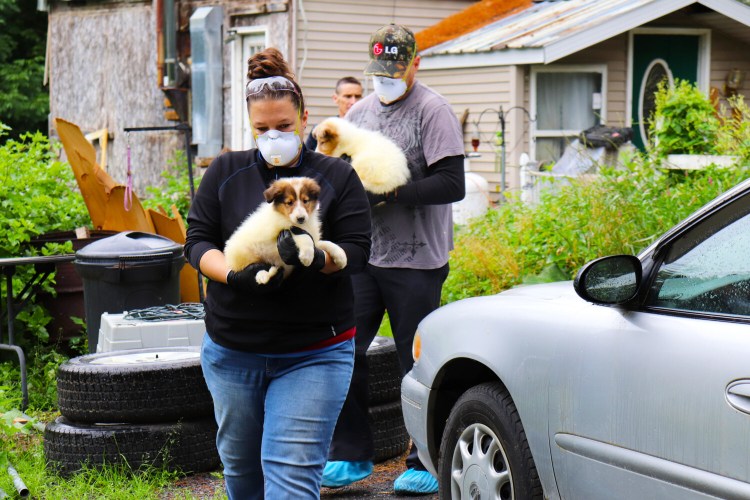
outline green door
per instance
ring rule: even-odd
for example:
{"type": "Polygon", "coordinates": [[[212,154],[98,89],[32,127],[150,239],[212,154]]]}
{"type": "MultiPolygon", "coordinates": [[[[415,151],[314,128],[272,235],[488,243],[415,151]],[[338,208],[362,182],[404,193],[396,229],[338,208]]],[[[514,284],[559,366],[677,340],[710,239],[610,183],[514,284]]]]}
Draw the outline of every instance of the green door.
{"type": "Polygon", "coordinates": [[[642,135],[647,128],[647,121],[653,106],[653,94],[658,83],[662,78],[667,77],[672,81],[676,79],[682,79],[697,83],[698,71],[699,47],[699,36],[695,35],[663,34],[633,34],[632,101],[631,117],[634,135],[633,142],[639,149],[644,149],[645,139],[642,135]]]}

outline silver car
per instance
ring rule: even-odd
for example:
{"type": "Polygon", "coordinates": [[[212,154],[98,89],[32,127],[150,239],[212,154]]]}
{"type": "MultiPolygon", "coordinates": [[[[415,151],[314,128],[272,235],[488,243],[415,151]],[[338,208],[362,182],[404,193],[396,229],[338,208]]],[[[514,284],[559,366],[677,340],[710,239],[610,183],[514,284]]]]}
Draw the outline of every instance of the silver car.
{"type": "Polygon", "coordinates": [[[425,466],[438,477],[442,499],[570,499],[574,500],[625,499],[750,499],[750,181],[746,181],[700,209],[636,257],[621,254],[592,261],[580,270],[575,281],[518,287],[493,296],[470,298],[441,307],[421,322],[414,343],[415,365],[402,382],[402,403],[406,425],[425,466]]]}

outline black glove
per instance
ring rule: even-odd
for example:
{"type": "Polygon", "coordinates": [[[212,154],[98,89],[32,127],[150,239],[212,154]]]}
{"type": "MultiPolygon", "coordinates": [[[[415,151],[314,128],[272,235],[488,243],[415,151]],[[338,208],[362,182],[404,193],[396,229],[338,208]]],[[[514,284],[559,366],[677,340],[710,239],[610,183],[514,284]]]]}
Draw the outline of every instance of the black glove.
{"type": "Polygon", "coordinates": [[[387,199],[386,194],[376,194],[366,191],[369,203],[371,207],[375,207],[385,203],[387,199]]]}
{"type": "MultiPolygon", "coordinates": [[[[289,265],[303,266],[299,259],[299,250],[293,237],[295,235],[307,235],[313,241],[311,235],[305,230],[292,225],[291,229],[282,230],[277,237],[277,249],[283,262],[289,265]]],[[[325,252],[315,246],[313,260],[309,266],[307,266],[308,269],[317,271],[321,269],[325,266],[325,252]]]]}
{"type": "Polygon", "coordinates": [[[263,270],[268,271],[272,266],[269,264],[258,263],[249,265],[240,271],[236,271],[230,270],[227,276],[227,284],[233,288],[241,291],[262,294],[274,291],[279,289],[283,280],[284,272],[284,268],[279,268],[276,274],[265,284],[259,284],[256,280],[256,274],[263,270]]]}

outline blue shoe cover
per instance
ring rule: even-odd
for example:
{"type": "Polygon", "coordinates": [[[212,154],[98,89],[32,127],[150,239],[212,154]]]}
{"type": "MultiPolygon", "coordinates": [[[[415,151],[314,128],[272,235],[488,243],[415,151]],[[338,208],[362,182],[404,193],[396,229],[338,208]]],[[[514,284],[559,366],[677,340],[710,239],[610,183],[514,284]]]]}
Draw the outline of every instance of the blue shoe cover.
{"type": "Polygon", "coordinates": [[[342,487],[363,479],[371,475],[373,470],[373,461],[360,461],[356,462],[342,461],[328,461],[324,468],[322,480],[322,486],[330,488],[337,488],[342,487]]]}
{"type": "Polygon", "coordinates": [[[438,481],[427,471],[412,469],[408,469],[397,478],[394,482],[394,493],[424,494],[430,494],[438,492],[438,481]]]}

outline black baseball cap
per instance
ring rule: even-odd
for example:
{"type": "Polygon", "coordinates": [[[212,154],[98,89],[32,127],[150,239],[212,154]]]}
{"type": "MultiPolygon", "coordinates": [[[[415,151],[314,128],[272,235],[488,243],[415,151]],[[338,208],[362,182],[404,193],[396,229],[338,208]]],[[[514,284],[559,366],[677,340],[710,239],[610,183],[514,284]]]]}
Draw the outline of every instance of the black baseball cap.
{"type": "Polygon", "coordinates": [[[413,32],[402,25],[390,24],[379,28],[371,37],[369,45],[369,50],[370,61],[363,74],[395,78],[402,78],[417,53],[416,41],[413,32]]]}

